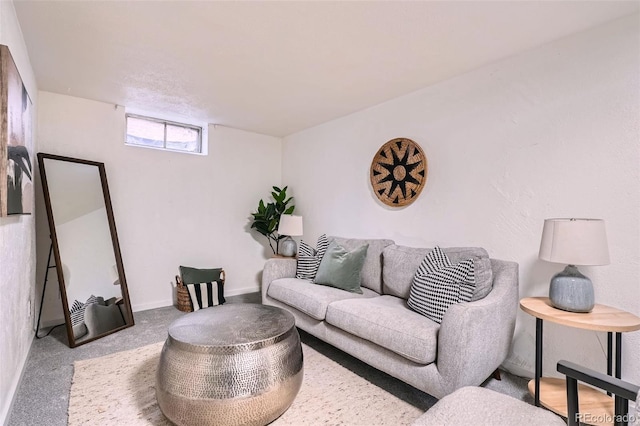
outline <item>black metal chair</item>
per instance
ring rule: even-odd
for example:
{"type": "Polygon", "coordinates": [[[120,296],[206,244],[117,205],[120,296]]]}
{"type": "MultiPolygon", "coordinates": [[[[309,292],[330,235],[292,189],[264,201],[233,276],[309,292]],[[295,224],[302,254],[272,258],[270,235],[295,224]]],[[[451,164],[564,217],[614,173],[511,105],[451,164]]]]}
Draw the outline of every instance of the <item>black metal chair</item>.
{"type": "Polygon", "coordinates": [[[584,367],[565,360],[560,360],[557,365],[557,371],[566,376],[567,392],[568,426],[578,426],[580,418],[578,400],[578,381],[591,385],[608,392],[614,395],[614,426],[630,424],[628,423],[640,424],[640,400],[639,396],[640,387],[622,380],[584,367]],[[628,413],[629,401],[636,401],[635,415],[628,413]]]}

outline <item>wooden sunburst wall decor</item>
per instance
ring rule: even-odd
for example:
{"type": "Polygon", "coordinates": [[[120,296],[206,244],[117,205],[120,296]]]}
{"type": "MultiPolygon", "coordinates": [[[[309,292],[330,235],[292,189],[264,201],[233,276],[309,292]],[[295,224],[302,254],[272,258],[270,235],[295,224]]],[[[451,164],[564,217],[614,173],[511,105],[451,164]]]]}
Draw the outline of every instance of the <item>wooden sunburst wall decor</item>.
{"type": "Polygon", "coordinates": [[[375,195],[385,204],[392,207],[401,207],[411,204],[420,194],[427,180],[427,159],[421,147],[411,139],[403,138],[397,138],[389,141],[380,148],[373,159],[370,170],[370,179],[375,195]]]}

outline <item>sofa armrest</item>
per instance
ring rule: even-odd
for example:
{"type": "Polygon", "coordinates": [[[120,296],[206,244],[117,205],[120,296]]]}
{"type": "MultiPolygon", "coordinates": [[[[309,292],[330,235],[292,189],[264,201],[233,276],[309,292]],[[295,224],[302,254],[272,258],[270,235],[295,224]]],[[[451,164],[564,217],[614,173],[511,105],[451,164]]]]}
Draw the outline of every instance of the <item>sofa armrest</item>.
{"type": "Polygon", "coordinates": [[[296,274],[297,260],[294,258],[273,258],[268,259],[263,270],[261,290],[263,303],[266,299],[268,288],[272,281],[282,278],[293,278],[296,274]]]}
{"type": "Polygon", "coordinates": [[[480,300],[451,306],[444,315],[438,338],[438,353],[436,363],[446,393],[450,393],[459,388],[468,385],[478,385],[485,381],[506,358],[509,352],[514,331],[518,305],[518,263],[491,259],[494,280],[492,291],[484,298],[480,300]]]}

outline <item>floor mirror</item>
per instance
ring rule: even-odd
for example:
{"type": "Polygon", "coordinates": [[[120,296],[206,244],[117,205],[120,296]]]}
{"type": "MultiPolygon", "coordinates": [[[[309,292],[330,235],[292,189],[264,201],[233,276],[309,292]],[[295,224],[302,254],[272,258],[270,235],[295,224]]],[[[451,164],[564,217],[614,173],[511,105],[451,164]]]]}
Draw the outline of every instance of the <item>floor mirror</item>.
{"type": "Polygon", "coordinates": [[[108,186],[104,163],[43,153],[37,154],[52,243],[49,260],[55,264],[61,296],[69,345],[75,347],[134,325],[133,318],[108,186]]]}

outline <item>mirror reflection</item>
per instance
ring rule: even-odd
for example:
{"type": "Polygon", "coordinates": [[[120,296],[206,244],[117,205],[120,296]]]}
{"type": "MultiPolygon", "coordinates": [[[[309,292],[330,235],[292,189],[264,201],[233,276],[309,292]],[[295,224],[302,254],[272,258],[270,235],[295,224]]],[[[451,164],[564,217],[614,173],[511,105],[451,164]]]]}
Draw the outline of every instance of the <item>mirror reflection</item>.
{"type": "Polygon", "coordinates": [[[132,325],[133,321],[111,208],[104,165],[100,163],[39,153],[38,155],[57,270],[70,345],[75,346],[132,325]]]}

